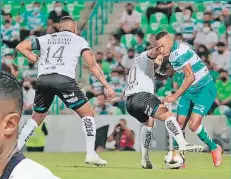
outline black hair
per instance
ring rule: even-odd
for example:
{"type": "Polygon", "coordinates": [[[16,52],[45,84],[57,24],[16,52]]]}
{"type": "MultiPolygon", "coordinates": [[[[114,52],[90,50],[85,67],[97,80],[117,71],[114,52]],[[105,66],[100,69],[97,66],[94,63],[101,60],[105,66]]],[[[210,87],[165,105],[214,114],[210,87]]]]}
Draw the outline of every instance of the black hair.
{"type": "Polygon", "coordinates": [[[11,68],[4,62],[2,62],[2,69],[1,70],[6,72],[11,73],[11,68]]]}
{"type": "Polygon", "coordinates": [[[126,6],[133,6],[133,4],[129,2],[129,4],[128,2],[126,6]]]}
{"type": "Polygon", "coordinates": [[[204,22],[204,26],[206,24],[209,26],[207,27],[211,27],[211,26],[210,22],[204,22]]]}
{"type": "Polygon", "coordinates": [[[134,52],[136,51],[132,48],[130,48],[130,50],[129,48],[127,52],[134,52]]]}
{"type": "Polygon", "coordinates": [[[36,1],[32,4],[36,5],[40,5],[41,4],[37,1],[36,1]]]}
{"type": "Polygon", "coordinates": [[[226,46],[225,43],[221,42],[219,42],[218,41],[217,46],[221,47],[225,47],[226,46]]]}
{"type": "Polygon", "coordinates": [[[71,21],[75,22],[73,18],[70,16],[63,16],[60,20],[60,22],[71,21]]]}
{"type": "Polygon", "coordinates": [[[135,34],[138,36],[143,39],[144,37],[144,33],[141,31],[139,31],[135,34]]]}
{"type": "Polygon", "coordinates": [[[119,75],[119,71],[115,70],[114,70],[110,73],[118,73],[119,75]]]}
{"type": "Polygon", "coordinates": [[[96,95],[97,97],[100,96],[104,96],[105,99],[106,97],[107,96],[103,93],[100,93],[96,95]]]}
{"type": "Polygon", "coordinates": [[[218,74],[225,72],[223,73],[228,73],[228,71],[224,69],[220,69],[218,72],[220,73],[218,74]]]}
{"type": "Polygon", "coordinates": [[[190,10],[192,15],[193,13],[193,8],[190,6],[186,8],[184,8],[190,10]]]}
{"type": "Polygon", "coordinates": [[[210,12],[205,12],[204,15],[210,15],[211,17],[212,13],[210,12]]]}
{"type": "MultiPolygon", "coordinates": [[[[206,55],[209,55],[209,51],[207,47],[204,45],[202,44],[198,46],[198,49],[201,48],[203,48],[205,52],[206,55]]],[[[197,50],[197,51],[198,51],[198,50],[197,50]]]]}
{"type": "Polygon", "coordinates": [[[183,37],[182,33],[176,33],[175,36],[179,36],[183,37]]]}
{"type": "MultiPolygon", "coordinates": [[[[10,73],[4,71],[0,71],[0,99],[10,101],[15,104],[16,108],[17,111],[9,111],[12,112],[17,112],[21,115],[23,107],[23,94],[21,86],[18,80],[10,73]]],[[[11,110],[10,108],[9,110],[11,110]]]]}
{"type": "Polygon", "coordinates": [[[157,41],[161,39],[166,35],[168,35],[168,32],[166,31],[162,31],[160,32],[156,35],[156,39],[157,41]]]}
{"type": "Polygon", "coordinates": [[[119,34],[112,34],[112,35],[116,40],[120,41],[121,37],[119,34]]]}
{"type": "Polygon", "coordinates": [[[98,55],[105,55],[101,52],[99,51],[95,53],[98,55]]]}
{"type": "Polygon", "coordinates": [[[11,13],[4,13],[3,16],[10,16],[12,19],[12,17],[11,13]]]}
{"type": "Polygon", "coordinates": [[[210,65],[210,61],[209,60],[205,60],[204,63],[208,63],[206,64],[210,65]]]}
{"type": "Polygon", "coordinates": [[[122,119],[124,118],[120,119],[119,121],[124,121],[127,125],[127,123],[126,119],[122,119]]]}
{"type": "Polygon", "coordinates": [[[57,4],[62,3],[60,1],[56,1],[55,4],[57,4]]]}
{"type": "Polygon", "coordinates": [[[4,55],[4,57],[9,56],[15,57],[14,56],[14,55],[10,53],[8,53],[4,55]]]}

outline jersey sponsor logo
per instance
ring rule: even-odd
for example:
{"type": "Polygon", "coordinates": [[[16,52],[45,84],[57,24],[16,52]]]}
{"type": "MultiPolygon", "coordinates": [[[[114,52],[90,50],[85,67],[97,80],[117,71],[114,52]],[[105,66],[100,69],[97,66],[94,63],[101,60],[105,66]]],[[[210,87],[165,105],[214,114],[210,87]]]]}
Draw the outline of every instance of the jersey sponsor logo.
{"type": "Polygon", "coordinates": [[[52,39],[48,39],[47,43],[50,44],[56,44],[69,45],[72,40],[71,38],[55,37],[57,38],[52,37],[52,39]]]}
{"type": "Polygon", "coordinates": [[[90,119],[86,118],[84,118],[83,121],[84,124],[86,129],[87,135],[88,136],[94,136],[93,129],[93,125],[90,119]]]}
{"type": "Polygon", "coordinates": [[[166,122],[168,123],[166,124],[168,128],[172,131],[175,136],[177,136],[179,133],[176,127],[172,121],[171,120],[166,122]]]}

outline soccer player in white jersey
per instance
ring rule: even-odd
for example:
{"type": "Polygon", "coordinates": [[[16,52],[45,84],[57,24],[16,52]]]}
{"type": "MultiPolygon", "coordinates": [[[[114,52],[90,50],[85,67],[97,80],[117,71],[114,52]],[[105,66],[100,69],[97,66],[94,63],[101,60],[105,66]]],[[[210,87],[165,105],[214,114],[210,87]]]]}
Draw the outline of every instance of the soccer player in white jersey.
{"type": "Polygon", "coordinates": [[[201,123],[204,116],[206,116],[214,101],[216,97],[216,88],[212,77],[207,67],[203,62],[201,58],[191,49],[186,45],[173,40],[171,36],[167,32],[163,31],[156,35],[156,46],[160,49],[160,54],[168,58],[174,70],[180,73],[184,76],[184,81],[180,88],[173,94],[167,97],[162,101],[165,103],[171,103],[175,101],[179,98],[180,99],[177,111],[177,120],[181,127],[183,127],[186,118],[189,112],[191,103],[193,106],[192,112],[189,121],[189,127],[191,131],[196,132],[201,141],[208,145],[212,155],[214,166],[217,167],[222,164],[222,150],[220,146],[216,144],[210,136],[205,128],[201,123]]]}
{"type": "Polygon", "coordinates": [[[26,143],[36,127],[42,123],[52,102],[55,95],[57,95],[65,104],[69,108],[73,109],[82,119],[82,128],[85,135],[86,143],[86,148],[87,154],[85,160],[86,164],[103,165],[107,164],[107,161],[100,159],[94,149],[95,148],[96,128],[93,111],[87,98],[76,82],[75,80],[76,74],[76,67],[79,57],[82,55],[89,66],[90,70],[103,85],[107,92],[109,99],[112,99],[115,95],[114,91],[107,82],[99,66],[96,61],[87,41],[83,38],[77,35],[77,26],[74,20],[68,16],[64,16],[60,22],[60,32],[52,34],[48,34],[43,36],[21,42],[16,48],[20,52],[28,59],[32,62],[38,62],[38,74],[34,104],[32,118],[27,121],[23,127],[19,135],[18,146],[20,150],[25,143],[26,143]],[[40,57],[37,57],[32,51],[35,50],[40,50],[40,57]]]}
{"type": "Polygon", "coordinates": [[[141,164],[143,168],[147,169],[151,169],[152,165],[149,158],[149,152],[150,144],[152,136],[152,129],[154,125],[154,118],[165,121],[165,125],[167,130],[172,137],[176,140],[179,145],[179,150],[186,151],[199,151],[203,150],[203,146],[196,146],[188,144],[185,140],[182,132],[179,125],[176,120],[176,118],[173,113],[168,110],[160,101],[155,95],[154,91],[155,83],[155,68],[161,65],[162,58],[161,55],[157,57],[158,49],[154,47],[148,51],[142,53],[134,59],[134,62],[128,76],[127,87],[125,91],[124,99],[126,100],[126,105],[128,113],[132,116],[136,118],[139,122],[144,124],[141,130],[140,137],[141,150],[142,154],[141,164]]]}
{"type": "Polygon", "coordinates": [[[0,116],[0,178],[3,179],[60,179],[51,173],[48,169],[41,165],[31,160],[26,158],[22,153],[18,151],[17,144],[19,122],[21,117],[23,106],[23,94],[21,86],[15,77],[9,73],[2,71],[0,73],[0,105],[1,109],[0,116]]]}

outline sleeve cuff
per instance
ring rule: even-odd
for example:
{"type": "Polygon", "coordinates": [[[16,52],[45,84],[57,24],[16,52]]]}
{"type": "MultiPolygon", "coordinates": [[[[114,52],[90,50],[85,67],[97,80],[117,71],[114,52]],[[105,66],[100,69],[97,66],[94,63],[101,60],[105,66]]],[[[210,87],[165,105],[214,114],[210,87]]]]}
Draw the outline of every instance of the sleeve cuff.
{"type": "Polygon", "coordinates": [[[81,51],[81,55],[82,55],[84,51],[91,50],[88,48],[83,48],[81,51]]]}

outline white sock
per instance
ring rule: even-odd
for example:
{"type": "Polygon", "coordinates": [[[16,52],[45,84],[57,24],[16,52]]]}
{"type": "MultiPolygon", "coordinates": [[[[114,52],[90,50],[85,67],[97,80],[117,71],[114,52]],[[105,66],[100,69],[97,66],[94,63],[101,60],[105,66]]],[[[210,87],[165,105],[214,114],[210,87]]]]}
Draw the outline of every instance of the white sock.
{"type": "Polygon", "coordinates": [[[165,121],[165,126],[170,136],[171,135],[173,137],[180,147],[180,145],[186,145],[188,144],[185,139],[183,135],[183,133],[177,121],[176,122],[176,117],[174,116],[170,117],[168,117],[165,121]]]}
{"type": "Polygon", "coordinates": [[[87,155],[97,155],[95,151],[95,146],[96,134],[96,130],[95,119],[93,117],[89,116],[82,118],[82,128],[85,136],[86,144],[86,149],[87,155]]]}
{"type": "Polygon", "coordinates": [[[151,144],[152,136],[152,127],[148,127],[144,125],[141,130],[140,135],[140,141],[142,156],[142,160],[149,160],[149,149],[151,144]]]}
{"type": "Polygon", "coordinates": [[[34,131],[38,126],[36,122],[32,119],[29,119],[23,126],[19,134],[18,139],[18,149],[21,150],[21,149],[32,135],[34,131]]]}

